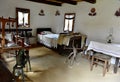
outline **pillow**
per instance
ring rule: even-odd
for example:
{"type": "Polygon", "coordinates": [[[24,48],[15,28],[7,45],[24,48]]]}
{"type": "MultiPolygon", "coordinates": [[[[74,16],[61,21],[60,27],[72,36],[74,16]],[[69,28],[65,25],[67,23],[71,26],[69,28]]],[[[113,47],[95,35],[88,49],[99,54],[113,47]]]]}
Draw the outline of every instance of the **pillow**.
{"type": "Polygon", "coordinates": [[[43,35],[46,33],[42,32],[37,33],[43,35]]]}
{"type": "Polygon", "coordinates": [[[46,34],[54,34],[52,32],[48,31],[42,31],[46,34]]]}
{"type": "Polygon", "coordinates": [[[43,31],[38,34],[41,34],[43,35],[48,34],[54,34],[52,32],[48,31],[43,31]]]}
{"type": "Polygon", "coordinates": [[[13,42],[12,34],[11,33],[7,33],[5,36],[5,40],[6,39],[11,42],[12,40],[13,42]]]}

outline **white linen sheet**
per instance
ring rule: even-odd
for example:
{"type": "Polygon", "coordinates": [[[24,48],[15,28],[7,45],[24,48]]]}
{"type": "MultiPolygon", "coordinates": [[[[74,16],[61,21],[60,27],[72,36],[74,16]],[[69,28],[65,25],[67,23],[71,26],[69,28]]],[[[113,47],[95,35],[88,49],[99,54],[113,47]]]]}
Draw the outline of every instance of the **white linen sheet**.
{"type": "Polygon", "coordinates": [[[49,34],[41,35],[43,34],[38,34],[38,42],[43,44],[48,47],[53,48],[57,48],[57,40],[59,36],[59,34],[49,34]]]}

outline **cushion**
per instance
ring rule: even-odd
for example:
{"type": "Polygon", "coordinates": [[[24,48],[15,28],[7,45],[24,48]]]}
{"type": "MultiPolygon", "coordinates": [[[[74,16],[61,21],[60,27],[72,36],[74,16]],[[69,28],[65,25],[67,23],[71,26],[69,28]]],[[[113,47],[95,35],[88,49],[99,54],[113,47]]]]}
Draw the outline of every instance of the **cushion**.
{"type": "Polygon", "coordinates": [[[52,32],[48,31],[43,31],[38,34],[41,34],[43,35],[48,34],[54,34],[52,32]]]}
{"type": "Polygon", "coordinates": [[[95,55],[93,56],[98,57],[104,59],[111,59],[111,56],[110,56],[106,54],[100,53],[95,53],[95,55]]]}
{"type": "Polygon", "coordinates": [[[54,34],[52,32],[48,31],[42,31],[46,34],[54,34]]]}
{"type": "Polygon", "coordinates": [[[13,42],[13,38],[11,33],[6,33],[5,38],[6,39],[11,42],[12,40],[13,42]]]}

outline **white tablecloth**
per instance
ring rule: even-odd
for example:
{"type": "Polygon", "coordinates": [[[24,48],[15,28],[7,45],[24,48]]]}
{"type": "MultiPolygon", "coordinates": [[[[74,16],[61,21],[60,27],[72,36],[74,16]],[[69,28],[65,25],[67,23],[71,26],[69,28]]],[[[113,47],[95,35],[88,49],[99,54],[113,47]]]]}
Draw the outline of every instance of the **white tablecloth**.
{"type": "Polygon", "coordinates": [[[88,46],[87,50],[92,50],[106,54],[111,56],[118,57],[120,58],[120,44],[114,44],[102,43],[93,41],[92,40],[88,46]]]}
{"type": "Polygon", "coordinates": [[[113,57],[114,58],[110,60],[112,60],[112,63],[114,63],[114,59],[117,57],[120,58],[120,44],[116,44],[110,43],[112,44],[107,43],[103,43],[99,42],[91,41],[89,45],[88,46],[87,51],[90,50],[94,50],[94,51],[103,53],[107,55],[109,55],[113,57]]]}

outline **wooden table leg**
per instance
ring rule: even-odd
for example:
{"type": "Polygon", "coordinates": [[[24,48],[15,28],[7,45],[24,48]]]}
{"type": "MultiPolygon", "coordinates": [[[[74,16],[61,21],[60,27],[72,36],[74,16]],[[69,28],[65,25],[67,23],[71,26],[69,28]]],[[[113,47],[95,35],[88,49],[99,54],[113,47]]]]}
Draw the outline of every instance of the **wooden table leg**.
{"type": "Polygon", "coordinates": [[[119,60],[120,59],[116,57],[114,68],[114,73],[117,73],[118,66],[119,60]]]}

